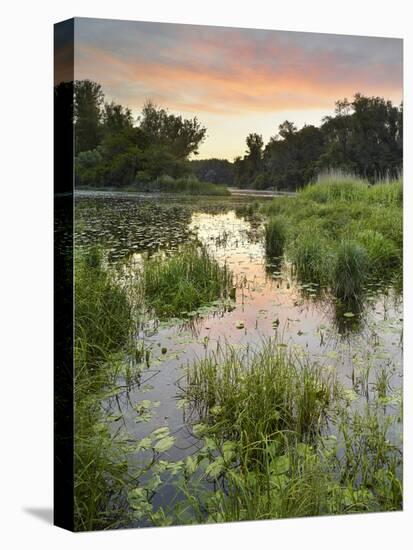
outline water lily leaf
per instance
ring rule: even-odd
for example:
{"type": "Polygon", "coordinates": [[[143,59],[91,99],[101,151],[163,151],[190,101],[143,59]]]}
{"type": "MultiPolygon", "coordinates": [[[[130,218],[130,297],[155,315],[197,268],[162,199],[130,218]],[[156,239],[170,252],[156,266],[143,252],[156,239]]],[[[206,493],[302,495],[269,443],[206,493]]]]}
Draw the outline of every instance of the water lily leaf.
{"type": "Polygon", "coordinates": [[[152,511],[152,506],[147,497],[147,490],[141,487],[136,488],[131,490],[128,494],[128,500],[130,505],[134,512],[134,516],[138,519],[142,519],[146,515],[152,511]]]}
{"type": "Polygon", "coordinates": [[[157,429],[152,432],[152,436],[157,439],[161,439],[169,435],[170,432],[169,427],[165,426],[166,427],[161,427],[157,429]]]}
{"type": "Polygon", "coordinates": [[[185,471],[188,476],[190,476],[194,474],[197,468],[197,460],[191,456],[188,456],[185,461],[185,471]]]}
{"type": "Polygon", "coordinates": [[[154,447],[154,450],[158,452],[165,452],[167,451],[174,445],[175,441],[175,437],[171,436],[167,436],[163,438],[158,440],[154,447]]]}
{"type": "Polygon", "coordinates": [[[134,450],[137,451],[144,451],[150,449],[152,446],[152,440],[150,436],[147,436],[145,437],[139,441],[134,450]]]}

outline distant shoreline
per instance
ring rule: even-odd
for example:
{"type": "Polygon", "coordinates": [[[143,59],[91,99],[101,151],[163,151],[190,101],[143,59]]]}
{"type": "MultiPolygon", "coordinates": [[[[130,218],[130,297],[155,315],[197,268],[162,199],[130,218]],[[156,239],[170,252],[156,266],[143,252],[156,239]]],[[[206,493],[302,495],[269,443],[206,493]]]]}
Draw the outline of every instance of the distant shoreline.
{"type": "Polygon", "coordinates": [[[82,187],[78,188],[75,188],[75,194],[90,193],[118,193],[135,195],[140,195],[144,197],[155,196],[155,197],[168,195],[179,196],[198,196],[227,198],[234,197],[254,197],[269,198],[279,196],[294,196],[295,192],[264,190],[247,189],[232,187],[227,187],[230,194],[229,195],[197,194],[173,193],[175,192],[170,193],[158,191],[144,191],[130,188],[108,187],[82,187]]]}

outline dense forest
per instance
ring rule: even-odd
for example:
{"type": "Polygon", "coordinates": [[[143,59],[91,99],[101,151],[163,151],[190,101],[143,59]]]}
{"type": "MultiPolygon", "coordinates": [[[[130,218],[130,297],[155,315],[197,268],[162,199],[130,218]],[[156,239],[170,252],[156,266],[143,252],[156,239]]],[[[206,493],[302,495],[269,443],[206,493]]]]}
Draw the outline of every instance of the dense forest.
{"type": "MultiPolygon", "coordinates": [[[[188,119],[172,114],[148,100],[144,105],[140,115],[135,121],[129,108],[112,102],[107,102],[100,84],[88,80],[76,81],[74,86],[75,162],[76,185],[81,186],[107,187],[143,186],[147,190],[162,178],[165,182],[187,179],[195,179],[216,184],[263,189],[294,190],[315,179],[320,172],[336,169],[354,174],[373,182],[380,179],[397,177],[402,169],[403,105],[395,106],[381,97],[367,97],[356,93],[352,101],[346,99],[337,101],[334,116],[325,116],[320,127],[306,125],[300,129],[288,120],[279,125],[277,133],[265,144],[260,133],[250,133],[246,138],[246,153],[230,161],[218,158],[194,160],[200,146],[205,139],[207,130],[197,118],[188,119]]],[[[67,91],[63,83],[55,88],[56,100],[67,91]]]]}

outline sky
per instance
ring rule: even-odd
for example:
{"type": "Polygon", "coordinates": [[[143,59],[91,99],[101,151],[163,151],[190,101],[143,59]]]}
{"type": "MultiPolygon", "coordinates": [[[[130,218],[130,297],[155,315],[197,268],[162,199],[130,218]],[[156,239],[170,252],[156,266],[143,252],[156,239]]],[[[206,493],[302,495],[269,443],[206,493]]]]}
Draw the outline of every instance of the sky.
{"type": "Polygon", "coordinates": [[[205,26],[75,18],[75,79],[93,79],[101,84],[107,100],[112,100],[132,109],[134,116],[138,116],[145,101],[149,99],[173,113],[188,118],[196,117],[207,129],[207,137],[200,147],[198,158],[226,158],[230,160],[246,152],[245,138],[251,132],[262,134],[265,142],[277,133],[279,124],[288,119],[300,128],[305,124],[319,125],[323,117],[333,113],[335,100],[351,97],[357,92],[367,95],[380,96],[399,104],[402,99],[402,40],[398,39],[205,26]]]}

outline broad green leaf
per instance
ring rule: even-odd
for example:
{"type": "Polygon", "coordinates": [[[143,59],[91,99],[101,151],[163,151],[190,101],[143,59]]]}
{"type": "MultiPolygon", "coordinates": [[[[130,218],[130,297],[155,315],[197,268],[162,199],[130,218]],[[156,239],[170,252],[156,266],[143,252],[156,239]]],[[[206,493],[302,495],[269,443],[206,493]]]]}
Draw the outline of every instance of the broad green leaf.
{"type": "Polygon", "coordinates": [[[158,452],[165,452],[171,448],[174,444],[176,439],[172,436],[167,436],[163,438],[158,440],[154,447],[154,450],[158,452]]]}

